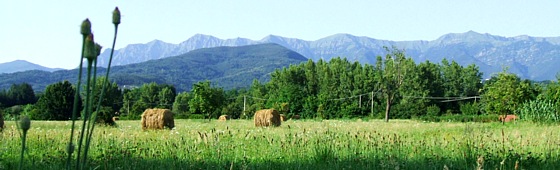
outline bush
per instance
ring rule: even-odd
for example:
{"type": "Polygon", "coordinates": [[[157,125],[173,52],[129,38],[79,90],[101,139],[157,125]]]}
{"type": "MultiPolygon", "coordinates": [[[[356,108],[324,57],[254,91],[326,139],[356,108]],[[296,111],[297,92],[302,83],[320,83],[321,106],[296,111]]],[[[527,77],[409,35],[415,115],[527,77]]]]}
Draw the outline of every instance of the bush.
{"type": "Polygon", "coordinates": [[[420,120],[434,122],[446,121],[449,122],[495,122],[499,120],[499,115],[491,114],[493,115],[470,115],[454,114],[450,114],[452,115],[436,116],[432,116],[426,115],[428,116],[419,117],[420,120]]]}
{"type": "Polygon", "coordinates": [[[478,103],[465,103],[460,105],[460,110],[463,115],[478,115],[479,113],[479,107],[478,103]]]}
{"type": "Polygon", "coordinates": [[[97,117],[97,123],[100,123],[108,125],[114,125],[115,123],[113,120],[113,118],[115,115],[111,107],[105,106],[100,106],[102,107],[98,110],[97,117]]]}
{"type": "Polygon", "coordinates": [[[432,106],[428,106],[427,109],[427,116],[433,117],[434,116],[439,116],[441,112],[440,108],[436,105],[430,105],[432,106]]]}
{"type": "Polygon", "coordinates": [[[188,114],[188,119],[206,119],[206,116],[203,114],[190,114],[189,116],[188,114]]]}

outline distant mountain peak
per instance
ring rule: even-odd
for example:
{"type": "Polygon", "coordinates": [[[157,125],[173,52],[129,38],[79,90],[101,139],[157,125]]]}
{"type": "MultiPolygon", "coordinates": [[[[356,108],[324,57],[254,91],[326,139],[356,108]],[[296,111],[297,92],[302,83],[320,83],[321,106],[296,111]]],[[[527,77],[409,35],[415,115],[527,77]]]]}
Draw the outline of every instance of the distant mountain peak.
{"type": "Polygon", "coordinates": [[[51,72],[54,71],[61,70],[63,69],[57,68],[50,68],[46,67],[36,64],[30,62],[25,60],[18,60],[20,59],[4,63],[0,63],[0,73],[11,73],[24,71],[33,70],[38,70],[51,72]]]}
{"type": "Polygon", "coordinates": [[[504,37],[492,35],[487,33],[482,34],[471,30],[463,33],[452,33],[446,34],[442,36],[435,40],[433,40],[439,44],[446,44],[467,43],[479,43],[483,42],[488,43],[498,43],[502,41],[507,41],[508,39],[504,37]]]}
{"type": "MultiPolygon", "coordinates": [[[[437,40],[400,41],[380,40],[363,36],[357,36],[346,33],[339,33],[312,41],[284,37],[270,34],[259,40],[252,40],[244,38],[221,39],[210,35],[196,34],[179,44],[165,44],[152,42],[152,44],[137,44],[132,48],[126,47],[117,51],[113,61],[115,65],[122,65],[180,55],[196,49],[226,46],[240,46],[267,43],[275,43],[288,48],[301,54],[309,59],[316,61],[320,59],[329,60],[334,57],[346,57],[350,60],[365,63],[376,63],[376,55],[383,55],[387,52],[382,47],[394,47],[405,49],[408,55],[418,62],[429,60],[433,62],[440,62],[442,58],[455,59],[461,64],[465,65],[474,63],[480,66],[485,75],[489,76],[491,72],[501,71],[501,63],[515,57],[519,64],[515,67],[523,65],[528,68],[518,70],[528,70],[525,78],[538,79],[547,79],[552,76],[548,73],[555,74],[560,69],[556,66],[548,66],[553,61],[560,60],[557,56],[560,56],[560,37],[533,37],[529,36],[505,37],[470,30],[462,33],[451,33],[440,36],[437,40]],[[547,71],[534,70],[535,65],[547,65],[547,71]]],[[[104,53],[101,58],[108,57],[108,53],[104,53]]],[[[100,59],[101,64],[107,59],[100,59]]]]}

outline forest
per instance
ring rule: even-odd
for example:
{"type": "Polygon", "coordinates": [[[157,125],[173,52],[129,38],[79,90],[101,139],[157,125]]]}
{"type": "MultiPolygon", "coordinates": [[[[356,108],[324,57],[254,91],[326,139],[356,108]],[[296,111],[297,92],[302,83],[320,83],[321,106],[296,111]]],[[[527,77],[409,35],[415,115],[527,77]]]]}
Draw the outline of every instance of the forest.
{"type": "MultiPolygon", "coordinates": [[[[176,118],[213,119],[225,113],[235,119],[250,118],[256,110],[267,108],[275,108],[289,117],[297,115],[307,119],[343,119],[362,118],[405,119],[420,119],[432,121],[448,120],[467,121],[496,121],[499,115],[515,114],[526,120],[540,122],[559,122],[558,110],[560,105],[560,87],[557,81],[535,83],[529,80],[521,80],[517,75],[508,73],[508,68],[486,80],[482,80],[482,74],[476,65],[461,66],[457,62],[444,59],[439,63],[426,62],[417,63],[407,56],[405,51],[394,48],[386,48],[387,54],[383,56],[377,56],[375,65],[363,64],[356,62],[351,62],[345,58],[335,58],[328,61],[320,60],[314,63],[312,60],[273,71],[268,82],[253,81],[251,87],[227,90],[208,81],[196,82],[189,91],[177,91],[173,85],[152,83],[145,84],[139,87],[122,89],[114,82],[108,86],[100,111],[104,117],[99,121],[103,123],[113,123],[111,117],[118,116],[122,119],[139,119],[143,111],[148,108],[164,108],[173,110],[176,118]]],[[[42,93],[36,94],[29,83],[14,84],[7,90],[0,91],[0,106],[7,118],[14,118],[21,113],[26,113],[32,120],[70,120],[75,88],[72,82],[62,81],[47,86],[42,93]]],[[[103,81],[98,81],[97,86],[101,87],[103,81]]]]}

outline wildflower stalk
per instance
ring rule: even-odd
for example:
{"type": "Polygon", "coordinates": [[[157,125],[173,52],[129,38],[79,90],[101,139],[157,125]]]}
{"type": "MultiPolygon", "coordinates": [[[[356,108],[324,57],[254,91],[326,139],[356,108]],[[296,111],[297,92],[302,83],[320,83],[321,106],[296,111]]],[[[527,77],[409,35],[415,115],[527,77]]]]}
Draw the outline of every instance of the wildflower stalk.
{"type": "MultiPolygon", "coordinates": [[[[89,146],[92,136],[93,130],[94,124],[95,126],[95,121],[92,121],[93,117],[94,117],[98,114],[96,112],[92,112],[93,108],[90,106],[88,113],[92,114],[89,118],[88,122],[86,136],[86,144],[84,149],[83,166],[84,168],[86,165],[88,152],[89,150],[89,146]]],[[[96,85],[97,61],[97,56],[99,56],[102,47],[98,44],[96,42],[95,47],[96,56],[93,60],[93,66],[94,64],[93,70],[94,68],[93,75],[93,82],[91,86],[92,92],[94,92],[98,89],[96,89],[96,85]]],[[[90,105],[92,105],[94,101],[94,93],[92,93],[89,97],[88,95],[90,101],[90,105]]]]}
{"type": "Polygon", "coordinates": [[[20,170],[23,169],[24,156],[26,140],[27,131],[30,129],[30,119],[26,116],[24,115],[20,117],[20,121],[17,123],[18,127],[22,130],[22,135],[20,136],[22,140],[22,148],[20,156],[20,161],[19,168],[20,170]]]}
{"type": "Polygon", "coordinates": [[[95,49],[93,34],[91,34],[87,37],[86,42],[86,46],[84,52],[88,62],[87,71],[86,92],[86,103],[84,111],[85,111],[84,115],[82,128],[80,135],[78,146],[78,153],[76,163],[76,169],[80,169],[80,160],[82,148],[82,146],[84,139],[84,133],[86,132],[86,128],[87,122],[90,118],[91,114],[91,98],[90,100],[91,92],[91,77],[92,79],[91,73],[92,65],[96,54],[95,49]]]}
{"type": "Polygon", "coordinates": [[[82,41],[82,50],[80,60],[77,85],[76,84],[76,89],[74,99],[72,117],[72,122],[70,140],[68,145],[67,148],[68,155],[67,160],[67,169],[70,169],[73,150],[73,138],[74,134],[76,117],[78,110],[78,103],[80,98],[79,94],[80,90],[82,73],[83,66],[83,62],[86,38],[91,34],[91,25],[90,21],[87,19],[82,22],[81,29],[81,33],[83,38],[82,41]]]}
{"type": "MultiPolygon", "coordinates": [[[[105,79],[102,85],[102,89],[100,97],[96,107],[96,113],[100,108],[100,107],[107,85],[111,82],[107,82],[109,81],[109,76],[111,65],[112,60],[114,52],[118,30],[118,26],[120,23],[120,12],[118,8],[119,7],[116,7],[113,13],[113,23],[115,27],[114,28],[114,36],[112,45],[111,50],[110,56],[107,68],[105,79]]],[[[96,121],[97,117],[97,113],[93,116],[93,120],[96,121]]]]}
{"type": "MultiPolygon", "coordinates": [[[[109,83],[109,76],[111,65],[112,60],[114,52],[116,41],[118,30],[118,26],[120,23],[120,12],[117,6],[113,12],[113,23],[115,27],[114,34],[113,42],[112,44],[110,56],[108,64],[105,78],[103,81],[102,86],[102,90],[98,100],[97,106],[96,106],[94,114],[92,116],[92,121],[95,123],[97,120],[97,116],[101,107],[101,103],[103,98],[104,98],[104,94],[109,83]]],[[[86,144],[86,148],[85,155],[87,155],[90,142],[94,130],[94,126],[92,125],[89,130],[87,139],[86,144]]],[[[98,56],[100,53],[100,47],[98,50],[98,56]]]]}

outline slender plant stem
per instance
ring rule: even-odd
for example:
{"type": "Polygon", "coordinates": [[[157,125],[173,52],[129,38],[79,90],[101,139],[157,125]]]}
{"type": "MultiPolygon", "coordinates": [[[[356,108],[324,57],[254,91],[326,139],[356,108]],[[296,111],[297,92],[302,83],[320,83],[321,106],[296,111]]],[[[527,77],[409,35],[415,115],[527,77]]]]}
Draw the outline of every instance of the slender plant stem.
{"type": "Polygon", "coordinates": [[[92,92],[88,95],[88,99],[86,100],[89,100],[88,107],[88,113],[91,114],[88,118],[87,124],[86,135],[86,142],[85,144],[82,165],[82,167],[86,167],[87,157],[89,149],[89,144],[91,140],[91,135],[93,126],[95,125],[95,121],[92,121],[92,117],[96,115],[97,113],[92,112],[93,108],[93,103],[96,90],[96,83],[97,63],[97,59],[93,59],[93,73],[92,84],[88,85],[88,87],[90,87],[92,92]]]}
{"type": "MultiPolygon", "coordinates": [[[[69,144],[70,146],[73,142],[73,138],[74,134],[76,117],[78,110],[78,104],[80,97],[79,92],[80,94],[81,79],[82,75],[83,61],[84,55],[85,41],[87,36],[85,34],[83,37],[82,50],[79,67],[78,80],[76,84],[76,89],[74,99],[72,117],[72,122],[70,139],[69,144]]],[[[68,153],[67,162],[67,169],[69,170],[71,166],[71,162],[72,156],[73,151],[68,153]]]]}
{"type": "MultiPolygon", "coordinates": [[[[110,83],[109,80],[109,74],[111,66],[112,59],[117,36],[118,29],[118,25],[115,25],[115,29],[113,42],[111,50],[110,57],[106,73],[105,79],[103,80],[102,89],[97,105],[95,109],[95,114],[93,115],[92,122],[94,122],[94,124],[97,120],[97,115],[101,106],[102,99],[104,98],[104,94],[106,90],[107,85],[110,83]]],[[[91,126],[89,130],[87,139],[86,144],[85,156],[86,154],[87,156],[88,150],[94,129],[95,126],[91,126]]]]}
{"type": "Polygon", "coordinates": [[[26,141],[26,137],[27,131],[24,130],[23,133],[22,137],[21,135],[22,139],[22,150],[20,156],[20,162],[19,169],[21,170],[23,169],[24,155],[26,141]]]}
{"type": "Polygon", "coordinates": [[[78,150],[76,164],[76,169],[80,169],[80,157],[82,144],[83,142],[84,132],[86,132],[86,123],[89,118],[90,114],[89,116],[90,113],[88,113],[90,105],[90,100],[88,100],[88,98],[90,95],[91,90],[90,89],[91,73],[92,61],[90,60],[88,60],[87,76],[86,91],[86,99],[85,112],[83,116],[83,124],[78,145],[78,150]]]}
{"type": "Polygon", "coordinates": [[[96,84],[97,78],[97,58],[93,60],[93,75],[92,92],[89,100],[90,100],[89,104],[91,105],[89,108],[89,112],[92,114],[88,121],[88,128],[86,134],[86,145],[84,149],[84,159],[82,164],[83,166],[81,167],[86,167],[87,157],[89,149],[89,144],[91,140],[91,135],[93,132],[93,128],[95,125],[95,120],[93,120],[93,117],[97,116],[97,111],[99,110],[99,106],[98,104],[96,108],[93,107],[93,100],[95,97],[95,93],[97,90],[97,82],[96,84]],[[94,108],[96,112],[93,112],[94,108]]]}

